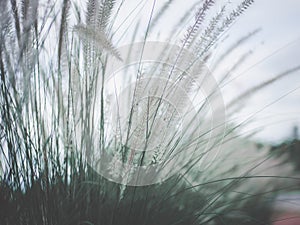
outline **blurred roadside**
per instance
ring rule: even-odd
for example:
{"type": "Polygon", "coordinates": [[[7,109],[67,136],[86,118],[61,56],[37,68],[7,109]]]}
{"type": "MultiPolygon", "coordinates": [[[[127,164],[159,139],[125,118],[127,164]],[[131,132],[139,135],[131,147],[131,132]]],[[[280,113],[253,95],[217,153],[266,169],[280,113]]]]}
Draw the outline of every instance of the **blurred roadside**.
{"type": "MultiPolygon", "coordinates": [[[[291,186],[291,190],[284,192],[276,197],[273,204],[273,215],[271,220],[273,221],[272,225],[300,225],[300,180],[296,179],[293,181],[295,185],[291,186]]],[[[284,165],[288,165],[289,164],[293,165],[294,173],[294,177],[299,177],[300,171],[300,142],[298,134],[298,128],[294,126],[293,133],[293,137],[289,140],[277,146],[273,146],[271,150],[273,153],[274,151],[278,158],[285,158],[284,165]]]]}
{"type": "Polygon", "coordinates": [[[273,207],[273,215],[271,220],[273,221],[272,225],[299,225],[300,223],[300,191],[294,191],[296,192],[292,192],[279,195],[275,200],[273,207]]]}

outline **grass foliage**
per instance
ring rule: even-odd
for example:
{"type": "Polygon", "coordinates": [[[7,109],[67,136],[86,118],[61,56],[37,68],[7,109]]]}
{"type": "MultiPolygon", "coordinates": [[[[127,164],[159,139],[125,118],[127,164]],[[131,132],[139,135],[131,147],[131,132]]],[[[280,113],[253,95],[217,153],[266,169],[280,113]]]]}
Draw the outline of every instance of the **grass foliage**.
{"type": "MultiPolygon", "coordinates": [[[[211,18],[209,13],[217,5],[215,0],[205,0],[196,5],[197,9],[194,20],[190,21],[191,12],[184,12],[176,19],[177,23],[170,38],[177,38],[175,34],[186,28],[185,34],[177,39],[180,50],[173,58],[173,66],[148,66],[146,71],[139,71],[133,79],[136,83],[133,91],[123,98],[119,104],[128,108],[131,115],[124,120],[117,120],[124,127],[116,129],[118,134],[113,133],[107,121],[114,112],[110,111],[105,80],[105,71],[111,59],[125,61],[117,47],[118,38],[123,36],[114,25],[120,9],[126,6],[126,1],[104,0],[71,1],[3,0],[0,3],[0,105],[1,109],[0,130],[0,224],[6,225],[97,224],[160,224],[165,225],[186,224],[267,224],[271,212],[268,206],[275,189],[249,191],[258,178],[254,172],[269,156],[258,156],[253,158],[251,166],[246,168],[236,162],[229,162],[228,166],[222,165],[235,150],[243,147],[239,144],[233,148],[232,140],[236,140],[235,131],[244,124],[235,125],[231,124],[225,130],[220,130],[216,135],[214,144],[208,150],[202,147],[209,142],[211,131],[218,128],[207,128],[205,119],[200,120],[199,124],[189,123],[184,129],[183,136],[178,136],[172,120],[176,120],[176,112],[161,103],[162,98],[171,93],[180,103],[178,107],[184,109],[186,101],[177,90],[169,87],[168,81],[175,78],[176,82],[185,86],[188,93],[194,94],[199,92],[194,82],[184,78],[184,72],[177,71],[175,67],[185,60],[183,52],[186,48],[194,54],[195,61],[187,62],[191,64],[201,61],[207,61],[213,48],[238,17],[242,15],[253,2],[252,0],[242,0],[233,10],[229,9],[226,2],[211,18]],[[112,182],[99,175],[90,164],[96,156],[91,154],[91,148],[100,152],[109,151],[123,162],[133,162],[142,166],[159,161],[164,162],[168,157],[191,148],[193,152],[193,158],[180,164],[181,170],[169,179],[156,184],[140,187],[128,186],[112,182]],[[139,83],[145,75],[153,71],[166,78],[165,90],[158,99],[147,99],[142,109],[142,117],[135,117],[135,101],[142,95],[144,84],[139,83]],[[155,131],[161,131],[160,107],[167,107],[169,121],[166,138],[154,152],[148,155],[146,151],[148,147],[160,141],[154,138],[155,131]],[[203,169],[200,165],[207,154],[222,146],[223,142],[229,144],[220,149],[226,153],[211,159],[212,163],[203,169]],[[134,133],[134,126],[141,126],[145,136],[138,140],[131,138],[134,133]],[[143,148],[136,158],[131,159],[130,150],[136,145],[143,148]]],[[[134,19],[137,29],[144,29],[144,41],[160,22],[175,0],[168,0],[156,13],[154,0],[152,11],[146,27],[140,27],[134,19]]],[[[228,112],[252,93],[299,69],[295,67],[247,91],[229,105],[228,112]]],[[[196,115],[206,119],[208,99],[196,107],[196,115]]],[[[227,50],[228,54],[256,34],[258,30],[243,37],[227,50]]],[[[237,67],[247,58],[245,54],[233,69],[237,67]]],[[[228,74],[220,78],[220,84],[227,80],[228,74]]],[[[153,91],[157,86],[156,82],[150,79],[153,91]]],[[[137,39],[135,31],[132,35],[132,43],[137,39]]],[[[226,57],[225,53],[219,60],[215,67],[226,57]]],[[[125,83],[133,80],[124,77],[125,83]]],[[[196,81],[200,77],[193,77],[196,81]]],[[[107,162],[108,166],[114,162],[107,162]]],[[[214,94],[214,88],[210,94],[214,94]]]]}

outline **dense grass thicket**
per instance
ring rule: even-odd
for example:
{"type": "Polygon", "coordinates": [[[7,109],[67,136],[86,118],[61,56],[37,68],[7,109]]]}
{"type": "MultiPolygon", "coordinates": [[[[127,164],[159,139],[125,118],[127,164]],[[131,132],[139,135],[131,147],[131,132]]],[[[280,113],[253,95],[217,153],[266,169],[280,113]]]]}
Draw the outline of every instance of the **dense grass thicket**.
{"type": "MultiPolygon", "coordinates": [[[[141,225],[236,224],[272,224],[272,201],[279,191],[294,190],[299,182],[293,175],[290,168],[271,170],[278,167],[281,161],[273,161],[272,153],[266,146],[261,148],[236,134],[249,120],[236,124],[230,122],[230,118],[243,101],[247,101],[248,96],[299,69],[291,68],[246,91],[225,106],[218,86],[228,81],[230,73],[216,77],[214,71],[230,53],[255,35],[260,30],[250,31],[238,38],[235,45],[228,48],[213,68],[207,68],[206,63],[217,45],[222,45],[221,40],[236,20],[244,14],[254,1],[248,0],[232,3],[225,1],[203,0],[192,6],[192,10],[176,16],[170,37],[164,42],[148,42],[148,36],[163,22],[170,5],[176,4],[176,0],[168,0],[158,8],[156,0],[152,1],[146,25],[133,16],[146,1],[139,1],[133,11],[128,11],[126,17],[119,19],[121,10],[126,8],[127,1],[105,0],[89,0],[83,1],[1,0],[0,5],[0,105],[1,109],[0,128],[0,225],[36,225],[77,224],[98,225],[137,224],[141,225]],[[115,25],[117,20],[131,21],[130,27],[135,27],[132,33],[130,28],[115,25]],[[118,45],[118,40],[126,36],[132,43],[125,48],[118,45]],[[137,35],[139,30],[143,31],[142,41],[137,35]],[[158,167],[150,173],[146,168],[158,167]],[[176,45],[168,43],[176,38],[176,45]]],[[[232,68],[237,67],[247,58],[243,57],[232,68]]]]}

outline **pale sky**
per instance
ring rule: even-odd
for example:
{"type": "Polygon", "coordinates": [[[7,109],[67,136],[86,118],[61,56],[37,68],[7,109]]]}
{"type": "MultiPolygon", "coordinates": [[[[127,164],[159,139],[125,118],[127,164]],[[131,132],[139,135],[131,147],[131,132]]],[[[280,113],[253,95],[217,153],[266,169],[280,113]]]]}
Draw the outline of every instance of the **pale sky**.
{"type": "MultiPolygon", "coordinates": [[[[236,60],[243,54],[249,50],[253,51],[252,55],[231,75],[235,78],[222,89],[225,102],[229,102],[233,98],[251,86],[256,85],[300,64],[300,1],[292,0],[257,0],[232,26],[224,36],[230,35],[226,39],[217,49],[212,51],[212,59],[217,58],[230,44],[235,42],[244,35],[260,27],[261,31],[246,43],[241,46],[223,62],[220,72],[227,71],[236,60]]],[[[244,128],[243,132],[248,132],[258,128],[265,128],[254,137],[263,141],[277,142],[290,137],[292,133],[292,126],[297,124],[300,128],[300,72],[296,72],[274,83],[270,86],[260,91],[247,101],[243,110],[236,115],[236,123],[244,121],[249,115],[256,114],[254,121],[244,128]]],[[[160,24],[155,25],[154,34],[147,40],[165,40],[169,35],[172,30],[172,23],[182,16],[185,11],[197,1],[182,1],[176,0],[171,4],[169,10],[162,19],[160,24]]],[[[124,25],[124,17],[137,5],[139,10],[125,21],[135,21],[134,15],[142,19],[140,26],[145,28],[150,15],[153,1],[144,1],[134,0],[129,3],[125,1],[126,10],[121,11],[123,27],[128,27],[124,25]]],[[[154,10],[154,14],[158,11],[160,6],[167,1],[157,1],[154,10]]],[[[123,38],[119,44],[131,42],[130,36],[123,38]]],[[[229,5],[227,9],[234,8],[235,3],[240,1],[233,0],[229,5]]],[[[196,7],[190,12],[191,22],[193,22],[193,15],[198,7],[196,7]]],[[[218,10],[224,1],[217,1],[216,10],[218,10]]],[[[143,29],[138,33],[137,38],[143,39],[143,29]]],[[[132,25],[130,31],[135,29],[132,25]]],[[[183,38],[179,34],[178,39],[183,38]]]]}
{"type": "MultiPolygon", "coordinates": [[[[263,0],[257,0],[255,3],[237,23],[232,27],[233,35],[238,36],[239,32],[249,29],[251,30],[261,26],[262,30],[257,37],[245,46],[251,48],[252,43],[256,43],[254,48],[254,52],[251,58],[236,75],[243,74],[234,82],[237,91],[253,83],[258,83],[280,73],[296,66],[300,65],[300,1],[290,0],[285,1],[277,0],[273,1],[263,0]]],[[[262,140],[275,141],[279,141],[292,136],[292,125],[300,125],[300,70],[280,80],[256,94],[249,102],[241,114],[242,118],[249,112],[255,112],[265,108],[265,109],[257,114],[257,120],[245,130],[263,126],[266,128],[259,134],[255,136],[262,140]]]]}
{"type": "MultiPolygon", "coordinates": [[[[212,51],[212,62],[241,37],[256,29],[261,28],[260,32],[229,55],[219,68],[218,73],[226,73],[239,58],[245,53],[252,49],[252,54],[239,68],[232,72],[233,79],[222,89],[224,101],[228,102],[249,88],[267,80],[278,74],[294,67],[300,65],[300,0],[256,0],[252,6],[238,19],[222,37],[223,41],[218,47],[212,51]]],[[[287,138],[291,137],[293,125],[300,126],[300,70],[274,83],[270,86],[258,92],[251,98],[247,100],[243,108],[235,117],[235,123],[241,123],[251,115],[255,114],[254,120],[242,130],[246,133],[262,128],[264,129],[253,137],[259,140],[273,142],[278,142],[287,138]]],[[[142,41],[150,17],[153,4],[155,2],[153,19],[160,8],[167,0],[131,0],[129,1],[117,1],[117,3],[123,2],[123,6],[118,13],[113,29],[117,32],[113,39],[113,43],[117,47],[130,43],[138,21],[140,21],[138,31],[135,38],[136,41],[142,41]]],[[[151,35],[146,39],[152,41],[168,41],[172,43],[178,43],[182,38],[187,27],[193,23],[194,15],[197,9],[201,5],[191,8],[195,3],[203,1],[192,0],[186,1],[174,0],[165,14],[153,29],[151,35]],[[168,39],[176,22],[188,11],[190,21],[182,26],[181,33],[173,34],[172,40],[168,39]]],[[[231,2],[227,7],[228,11],[235,7],[239,0],[231,0],[225,1],[219,0],[212,10],[211,15],[215,14],[225,2],[231,2]]]]}

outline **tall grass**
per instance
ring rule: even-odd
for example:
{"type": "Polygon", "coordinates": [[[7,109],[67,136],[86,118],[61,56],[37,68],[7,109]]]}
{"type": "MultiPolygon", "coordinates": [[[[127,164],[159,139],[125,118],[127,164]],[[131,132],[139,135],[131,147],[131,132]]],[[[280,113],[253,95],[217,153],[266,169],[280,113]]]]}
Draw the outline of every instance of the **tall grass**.
{"type": "MultiPolygon", "coordinates": [[[[277,178],[282,175],[281,179],[290,181],[286,174],[265,174],[260,171],[271,157],[266,150],[256,152],[241,161],[235,153],[248,150],[249,142],[240,140],[236,133],[248,120],[238,124],[227,122],[233,113],[232,109],[251,94],[300,68],[292,68],[248,90],[228,105],[226,118],[222,97],[218,86],[227,81],[228,73],[219,79],[212,79],[211,74],[205,65],[219,40],[235,21],[254,3],[250,0],[241,1],[234,9],[229,9],[226,3],[212,15],[211,11],[216,5],[214,0],[206,0],[196,5],[197,9],[194,20],[190,22],[189,13],[183,12],[169,39],[176,39],[185,24],[189,23],[183,36],[179,36],[176,45],[148,42],[148,37],[174,1],[170,0],[156,14],[156,1],[153,1],[146,27],[137,25],[132,37],[132,44],[136,41],[138,28],[144,31],[143,42],[125,47],[117,47],[118,39],[128,34],[122,32],[115,26],[119,11],[126,6],[126,1],[104,0],[89,0],[85,3],[68,1],[11,0],[1,1],[0,44],[1,103],[0,136],[1,147],[0,224],[211,224],[267,224],[271,210],[267,207],[277,189],[290,188],[289,184],[275,187],[270,184],[268,189],[255,188],[256,183],[267,178],[277,178]],[[143,57],[149,53],[155,59],[149,62],[143,57]],[[140,59],[131,63],[130,59],[140,59]]],[[[228,49],[228,54],[259,31],[254,31],[241,38],[234,46],[228,49]]],[[[231,68],[236,68],[245,59],[246,55],[231,68]]],[[[135,15],[133,10],[124,20],[135,15]]],[[[226,56],[220,57],[216,67],[226,56]]]]}

